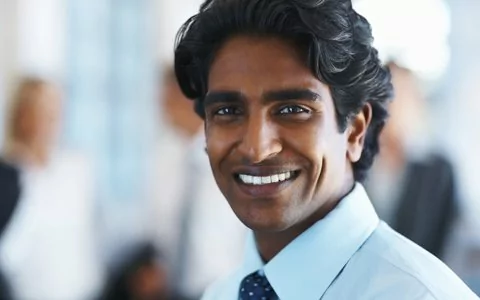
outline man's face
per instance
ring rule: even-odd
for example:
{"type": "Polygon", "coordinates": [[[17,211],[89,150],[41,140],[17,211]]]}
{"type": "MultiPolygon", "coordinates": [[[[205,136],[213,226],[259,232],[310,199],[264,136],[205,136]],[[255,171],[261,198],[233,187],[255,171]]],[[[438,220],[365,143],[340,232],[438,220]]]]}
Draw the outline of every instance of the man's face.
{"type": "MultiPolygon", "coordinates": [[[[208,92],[205,100],[207,151],[217,184],[238,217],[245,225],[256,231],[281,231],[310,220],[318,219],[318,214],[349,191],[353,183],[351,161],[359,158],[361,151],[361,139],[357,135],[363,133],[349,126],[343,134],[338,129],[335,110],[329,87],[317,79],[303,62],[300,55],[293,46],[283,40],[274,38],[239,36],[226,41],[217,53],[210,70],[208,92]]],[[[356,129],[364,130],[365,126],[356,129]]]]}

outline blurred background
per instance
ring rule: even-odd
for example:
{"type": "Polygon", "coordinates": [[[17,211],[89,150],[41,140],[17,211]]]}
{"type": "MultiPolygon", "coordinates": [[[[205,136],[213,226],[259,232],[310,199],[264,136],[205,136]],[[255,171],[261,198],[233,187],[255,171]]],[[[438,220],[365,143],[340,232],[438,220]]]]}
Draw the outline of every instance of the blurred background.
{"type": "MultiPolygon", "coordinates": [[[[0,0],[0,299],[198,299],[207,285],[236,266],[241,261],[245,228],[238,222],[215,185],[204,150],[201,121],[193,114],[192,105],[178,90],[172,68],[175,33],[183,22],[198,11],[201,0],[0,0]]],[[[376,45],[385,64],[390,66],[396,91],[390,123],[382,136],[382,151],[366,184],[378,213],[393,227],[443,260],[480,294],[480,128],[478,122],[480,83],[480,36],[477,32],[480,27],[480,2],[472,0],[355,0],[353,6],[371,22],[376,45]]]]}

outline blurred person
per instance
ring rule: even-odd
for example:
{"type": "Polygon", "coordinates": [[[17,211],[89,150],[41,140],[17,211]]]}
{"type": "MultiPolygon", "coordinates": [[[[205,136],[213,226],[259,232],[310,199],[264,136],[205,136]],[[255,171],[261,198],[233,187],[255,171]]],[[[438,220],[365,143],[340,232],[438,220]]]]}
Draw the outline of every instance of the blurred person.
{"type": "Polygon", "coordinates": [[[390,118],[380,138],[381,149],[380,154],[375,163],[366,186],[376,210],[380,217],[397,231],[415,242],[439,258],[443,258],[444,251],[456,216],[456,208],[459,203],[456,180],[452,164],[443,154],[432,150],[432,146],[429,142],[427,106],[414,73],[392,62],[389,66],[392,74],[392,81],[396,95],[390,106],[390,118]]]}
{"type": "Polygon", "coordinates": [[[162,92],[161,106],[163,109],[163,117],[165,122],[161,125],[168,126],[167,128],[163,128],[164,132],[170,130],[175,132],[174,134],[177,138],[189,141],[199,134],[203,124],[202,119],[197,116],[194,112],[192,103],[187,98],[186,100],[177,84],[173,68],[169,66],[170,67],[165,67],[162,78],[163,82],[161,85],[161,94],[162,92]]]}
{"type": "Polygon", "coordinates": [[[245,259],[241,267],[209,288],[203,299],[280,299],[284,300],[351,299],[478,299],[458,277],[434,256],[393,230],[379,219],[361,183],[364,179],[378,151],[378,137],[387,119],[387,105],[392,95],[389,71],[380,64],[368,21],[354,11],[350,0],[277,0],[208,0],[200,7],[200,12],[185,23],[180,31],[175,52],[175,68],[178,81],[185,95],[194,100],[196,112],[205,119],[206,148],[215,180],[235,214],[253,232],[248,236],[245,259]]]}
{"type": "Polygon", "coordinates": [[[164,264],[159,258],[161,257],[152,244],[140,244],[129,254],[124,255],[123,261],[115,269],[110,276],[103,295],[100,299],[103,300],[179,300],[182,299],[171,295],[168,286],[164,264]]]}
{"type": "Polygon", "coordinates": [[[478,181],[480,173],[480,157],[476,154],[480,152],[480,133],[478,125],[477,109],[480,78],[480,64],[473,62],[467,68],[463,68],[462,75],[457,78],[454,90],[454,101],[450,101],[446,108],[448,114],[441,119],[442,125],[446,123],[443,137],[449,145],[455,164],[458,169],[458,180],[461,204],[458,209],[459,211],[451,241],[448,242],[445,257],[447,262],[470,286],[479,296],[480,294],[480,188],[478,181]]]}
{"type": "Polygon", "coordinates": [[[152,238],[165,256],[167,275],[170,287],[180,296],[192,299],[198,299],[208,284],[230,271],[240,263],[246,229],[237,219],[227,205],[213,178],[204,147],[205,143],[202,129],[203,121],[194,112],[192,103],[181,93],[171,66],[165,68],[161,84],[161,97],[160,102],[163,120],[154,156],[154,163],[150,165],[151,174],[150,191],[150,202],[148,209],[152,238]]]}
{"type": "Polygon", "coordinates": [[[97,261],[95,250],[93,220],[93,190],[92,177],[87,162],[80,155],[57,148],[57,138],[60,129],[62,102],[60,91],[53,84],[38,78],[23,78],[12,98],[6,120],[6,132],[1,157],[0,196],[2,208],[7,207],[12,213],[10,218],[1,221],[6,225],[0,242],[0,265],[6,279],[10,282],[14,299],[88,299],[98,292],[101,278],[101,268],[97,261]]]}

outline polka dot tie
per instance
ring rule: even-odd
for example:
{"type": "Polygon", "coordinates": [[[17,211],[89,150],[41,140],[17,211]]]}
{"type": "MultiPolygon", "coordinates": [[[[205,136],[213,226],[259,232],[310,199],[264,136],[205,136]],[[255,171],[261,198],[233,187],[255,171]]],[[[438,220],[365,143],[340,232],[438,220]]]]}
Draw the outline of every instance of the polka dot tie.
{"type": "Polygon", "coordinates": [[[277,300],[279,299],[272,287],[265,276],[260,274],[257,270],[257,272],[251,274],[244,278],[240,285],[239,296],[239,300],[277,300]]]}

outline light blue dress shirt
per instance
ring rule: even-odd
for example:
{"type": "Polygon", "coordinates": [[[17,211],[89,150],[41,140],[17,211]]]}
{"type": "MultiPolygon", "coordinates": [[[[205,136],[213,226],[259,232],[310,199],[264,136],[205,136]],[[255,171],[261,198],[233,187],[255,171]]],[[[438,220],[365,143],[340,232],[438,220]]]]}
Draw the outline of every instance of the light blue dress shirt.
{"type": "Polygon", "coordinates": [[[257,270],[264,272],[267,278],[281,300],[308,300],[371,299],[398,300],[413,299],[462,300],[479,299],[446,265],[423,249],[394,231],[378,218],[362,185],[357,183],[351,193],[344,198],[333,211],[294,240],[265,265],[259,256],[252,233],[248,237],[243,265],[231,275],[216,282],[205,293],[202,300],[238,300],[239,285],[242,279],[249,274],[257,270]]]}

